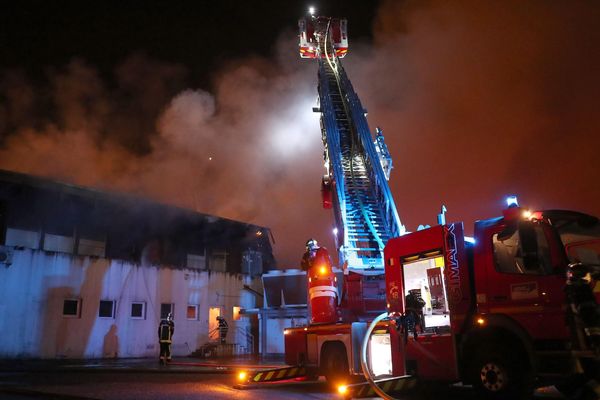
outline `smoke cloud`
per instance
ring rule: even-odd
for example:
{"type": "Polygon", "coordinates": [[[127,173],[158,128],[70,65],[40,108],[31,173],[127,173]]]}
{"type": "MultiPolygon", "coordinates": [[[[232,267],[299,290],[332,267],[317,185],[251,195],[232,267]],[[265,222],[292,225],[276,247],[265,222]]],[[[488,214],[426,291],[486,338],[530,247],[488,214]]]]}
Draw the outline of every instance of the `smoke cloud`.
{"type": "MultiPolygon", "coordinates": [[[[297,265],[307,237],[328,229],[331,217],[319,204],[319,183],[322,165],[322,153],[317,115],[311,112],[316,99],[315,65],[284,62],[274,67],[268,60],[254,59],[232,62],[216,75],[213,91],[186,88],[186,68],[154,60],[135,53],[115,69],[115,88],[102,81],[96,69],[77,58],[60,70],[48,70],[48,85],[33,85],[18,71],[3,72],[1,82],[0,124],[2,137],[0,168],[38,175],[102,189],[127,192],[206,213],[271,227],[276,241],[275,249],[281,265],[289,268],[297,265]]],[[[290,53],[290,59],[296,61],[294,36],[291,32],[288,40],[280,45],[290,53]]]]}
{"type": "MultiPolygon", "coordinates": [[[[600,215],[600,169],[596,160],[599,139],[600,117],[596,111],[600,90],[600,32],[594,26],[600,18],[600,5],[581,2],[480,2],[479,1],[384,1],[374,22],[374,45],[352,42],[352,20],[349,24],[351,52],[343,63],[369,115],[370,127],[381,126],[396,164],[390,183],[401,218],[411,231],[419,224],[433,224],[442,202],[449,208],[449,220],[463,220],[469,232],[474,220],[499,215],[504,194],[519,194],[523,204],[536,208],[571,208],[600,215]]],[[[297,266],[306,238],[314,236],[331,248],[331,213],[320,206],[320,177],[323,172],[321,140],[317,117],[311,109],[316,103],[316,63],[298,60],[294,31],[284,32],[273,59],[254,58],[232,61],[214,73],[212,88],[189,88],[187,68],[134,54],[117,66],[111,79],[101,78],[96,68],[77,58],[62,68],[48,69],[46,84],[33,83],[20,71],[0,72],[0,168],[49,177],[82,185],[127,192],[207,213],[271,227],[276,241],[274,248],[281,268],[297,266]]]]}
{"type": "Polygon", "coordinates": [[[600,115],[597,111],[600,97],[600,32],[595,27],[600,17],[600,4],[588,2],[558,1],[554,2],[526,1],[481,2],[474,0],[454,1],[388,1],[382,4],[374,24],[375,46],[352,54],[345,65],[369,113],[370,124],[382,125],[396,165],[390,182],[401,218],[412,231],[419,224],[434,224],[442,203],[449,208],[448,220],[464,221],[466,230],[472,232],[473,220],[499,216],[505,194],[518,194],[522,205],[538,209],[565,208],[600,214],[600,168],[597,160],[600,141],[600,115]]]}

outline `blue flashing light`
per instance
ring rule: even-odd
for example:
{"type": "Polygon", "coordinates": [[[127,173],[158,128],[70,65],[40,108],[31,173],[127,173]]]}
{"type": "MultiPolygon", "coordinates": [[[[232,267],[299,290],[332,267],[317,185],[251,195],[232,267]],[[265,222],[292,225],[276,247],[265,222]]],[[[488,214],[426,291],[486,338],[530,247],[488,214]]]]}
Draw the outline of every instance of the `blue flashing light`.
{"type": "Polygon", "coordinates": [[[464,239],[465,242],[470,243],[474,245],[476,242],[475,238],[467,236],[465,236],[464,239]]]}
{"type": "Polygon", "coordinates": [[[519,207],[518,200],[516,195],[510,195],[512,196],[507,196],[506,201],[508,209],[509,208],[515,207],[519,207]]]}

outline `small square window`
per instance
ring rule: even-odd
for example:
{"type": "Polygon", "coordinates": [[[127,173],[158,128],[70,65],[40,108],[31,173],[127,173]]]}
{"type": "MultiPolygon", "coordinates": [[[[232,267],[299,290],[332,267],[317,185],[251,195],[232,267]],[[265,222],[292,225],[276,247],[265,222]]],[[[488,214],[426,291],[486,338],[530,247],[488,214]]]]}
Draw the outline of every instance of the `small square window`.
{"type": "Polygon", "coordinates": [[[101,300],[99,306],[99,317],[104,318],[114,318],[115,314],[115,309],[116,301],[105,300],[101,300]]]}
{"type": "Polygon", "coordinates": [[[172,303],[162,303],[161,305],[160,314],[160,318],[162,319],[166,319],[169,313],[173,314],[173,309],[174,307],[172,303]]]}
{"type": "Polygon", "coordinates": [[[186,318],[189,320],[197,320],[198,318],[198,305],[188,305],[187,307],[186,314],[186,318]]]}
{"type": "Polygon", "coordinates": [[[81,305],[81,299],[65,299],[63,303],[63,316],[66,317],[74,318],[78,318],[80,317],[81,305]]]}
{"type": "Polygon", "coordinates": [[[131,310],[130,317],[133,319],[145,319],[146,315],[146,303],[144,302],[132,302],[131,305],[131,310]]]}

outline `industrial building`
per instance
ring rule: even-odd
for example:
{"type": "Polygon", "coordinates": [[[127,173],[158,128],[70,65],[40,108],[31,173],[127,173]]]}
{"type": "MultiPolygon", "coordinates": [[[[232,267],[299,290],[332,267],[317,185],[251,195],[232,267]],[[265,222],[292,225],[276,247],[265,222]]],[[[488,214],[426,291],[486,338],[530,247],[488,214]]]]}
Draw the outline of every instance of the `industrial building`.
{"type": "Polygon", "coordinates": [[[269,230],[263,227],[216,217],[129,196],[98,191],[6,171],[0,172],[0,272],[0,358],[61,358],[158,357],[157,327],[161,318],[173,312],[175,329],[172,351],[175,356],[188,355],[218,337],[216,316],[222,316],[230,323],[227,341],[235,353],[253,353],[258,343],[258,322],[255,316],[240,315],[238,310],[262,306],[261,273],[274,267],[269,230]]]}

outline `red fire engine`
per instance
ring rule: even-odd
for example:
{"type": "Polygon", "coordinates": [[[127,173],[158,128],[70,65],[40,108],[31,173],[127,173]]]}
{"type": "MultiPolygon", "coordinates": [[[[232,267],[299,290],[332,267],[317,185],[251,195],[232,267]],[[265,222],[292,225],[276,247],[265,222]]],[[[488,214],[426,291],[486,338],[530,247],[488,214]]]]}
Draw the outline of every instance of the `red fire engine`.
{"type": "MultiPolygon", "coordinates": [[[[415,289],[425,298],[427,290],[431,295],[420,313],[421,327],[416,337],[408,337],[403,343],[402,362],[394,363],[394,375],[411,374],[425,380],[463,381],[474,385],[484,393],[514,395],[534,387],[534,380],[556,382],[556,377],[566,377],[573,373],[573,343],[566,313],[565,287],[567,268],[570,263],[598,264],[600,260],[600,224],[597,218],[576,212],[551,210],[531,213],[515,206],[505,211],[503,218],[476,221],[474,242],[465,242],[462,224],[442,225],[409,234],[390,240],[385,248],[388,313],[392,315],[406,315],[406,300],[408,293],[415,289]],[[436,286],[441,276],[441,292],[436,286]]],[[[594,353],[585,347],[577,357],[593,359],[594,353]]]]}
{"type": "MultiPolygon", "coordinates": [[[[572,324],[567,323],[565,285],[568,266],[580,263],[592,266],[600,264],[600,223],[597,218],[577,212],[555,210],[531,212],[513,206],[505,210],[503,217],[476,221],[474,238],[464,237],[462,223],[440,225],[391,239],[385,247],[385,271],[388,320],[377,324],[374,333],[365,338],[367,322],[314,323],[306,327],[286,330],[286,363],[312,368],[312,375],[322,374],[335,383],[348,382],[351,375],[363,373],[360,363],[360,352],[364,340],[368,341],[368,367],[375,377],[414,376],[420,379],[472,384],[489,397],[514,398],[533,389],[536,384],[555,383],[576,373],[578,364],[597,364],[598,360],[589,341],[577,344],[573,340],[572,324]],[[421,306],[414,307],[409,304],[411,296],[417,297],[421,306]]],[[[309,270],[309,277],[318,276],[318,270],[309,270]]]]}
{"type": "MultiPolygon", "coordinates": [[[[315,52],[301,51],[301,56],[317,58],[319,65],[319,108],[325,155],[326,173],[322,180],[323,204],[334,211],[336,247],[343,273],[335,273],[325,249],[315,250],[307,271],[309,322],[307,326],[285,329],[285,363],[295,366],[292,370],[258,374],[250,380],[259,383],[265,375],[279,380],[300,372],[309,376],[323,375],[334,384],[348,384],[356,376],[364,375],[374,391],[383,397],[389,392],[410,387],[417,379],[471,384],[488,397],[513,397],[546,382],[558,383],[560,378],[576,376],[593,386],[597,375],[600,333],[597,302],[592,293],[593,280],[600,278],[600,221],[595,217],[572,211],[525,211],[512,196],[502,217],[476,221],[473,238],[465,237],[462,223],[446,224],[444,210],[438,217],[439,225],[407,233],[400,222],[387,181],[393,164],[380,129],[374,137],[370,133],[363,108],[336,54],[335,18],[311,17],[300,22],[301,50],[304,43],[316,43],[315,52]],[[307,28],[310,19],[314,32],[307,28]]],[[[345,21],[342,32],[345,39],[345,21]]]]}

